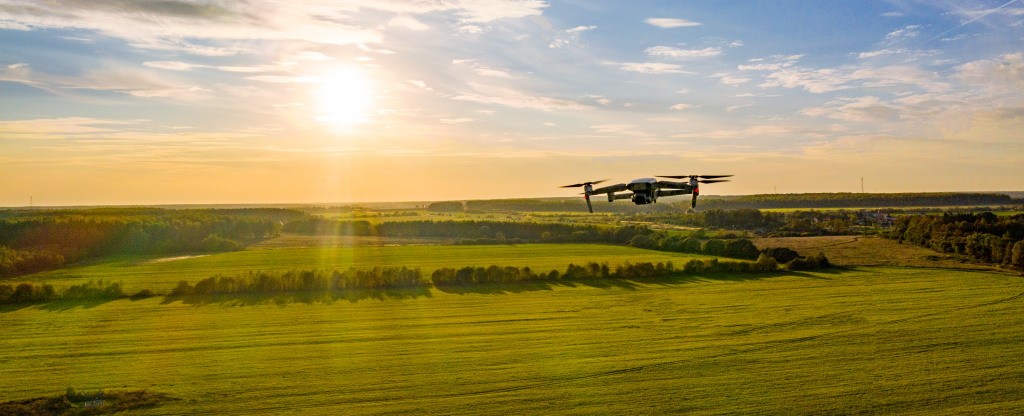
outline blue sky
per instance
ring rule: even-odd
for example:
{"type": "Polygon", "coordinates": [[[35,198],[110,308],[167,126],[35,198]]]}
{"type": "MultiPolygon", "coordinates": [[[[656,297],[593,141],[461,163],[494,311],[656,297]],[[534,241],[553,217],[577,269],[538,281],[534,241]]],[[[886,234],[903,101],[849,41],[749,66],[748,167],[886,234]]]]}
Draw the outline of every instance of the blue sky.
{"type": "Polygon", "coordinates": [[[373,1],[0,0],[0,181],[0,206],[24,206],[31,195],[42,204],[242,203],[470,199],[563,195],[557,185],[604,178],[622,181],[654,175],[736,174],[735,180],[703,191],[708,194],[857,191],[863,176],[868,192],[1024,190],[1024,47],[1024,1],[738,2],[620,2],[471,0],[431,2],[373,1]]]}

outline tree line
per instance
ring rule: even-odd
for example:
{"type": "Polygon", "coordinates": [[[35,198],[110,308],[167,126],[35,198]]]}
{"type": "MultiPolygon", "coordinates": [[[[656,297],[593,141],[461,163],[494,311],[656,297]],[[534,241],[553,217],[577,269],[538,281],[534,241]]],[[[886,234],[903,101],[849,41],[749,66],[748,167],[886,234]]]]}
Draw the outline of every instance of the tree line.
{"type": "Polygon", "coordinates": [[[282,231],[290,233],[323,235],[370,236],[393,237],[431,237],[461,239],[490,239],[502,237],[508,240],[517,239],[532,242],[549,240],[553,242],[568,242],[575,241],[573,235],[595,242],[611,242],[621,244],[628,243],[635,235],[652,232],[648,227],[640,226],[614,227],[557,223],[514,222],[508,221],[479,221],[473,220],[463,221],[447,220],[443,221],[423,220],[372,223],[364,220],[335,220],[318,217],[311,217],[289,222],[283,226],[282,231]]]}
{"type": "Polygon", "coordinates": [[[276,218],[293,218],[305,216],[302,212],[276,209],[204,210],[165,210],[152,208],[102,209],[85,210],[20,211],[0,218],[0,276],[18,275],[50,269],[85,259],[114,254],[167,254],[197,252],[222,252],[242,249],[243,242],[278,236],[281,230],[281,222],[276,218]],[[266,218],[244,215],[266,215],[266,218]]]}
{"type": "MultiPolygon", "coordinates": [[[[101,280],[97,282],[91,282],[70,286],[59,292],[50,284],[43,284],[23,283],[16,285],[0,285],[0,304],[40,303],[61,300],[100,299],[117,299],[129,296],[124,292],[121,284],[113,282],[107,283],[101,280]]],[[[143,290],[132,296],[136,297],[146,297],[155,295],[151,290],[143,290]]]]}
{"type": "Polygon", "coordinates": [[[946,213],[942,215],[912,215],[898,218],[892,230],[883,235],[888,238],[920,245],[942,253],[963,255],[977,262],[997,264],[1024,270],[1024,215],[1017,215],[1000,217],[991,213],[946,213]]]}
{"type": "Polygon", "coordinates": [[[946,192],[942,193],[813,193],[791,194],[768,194],[750,195],[726,199],[707,199],[699,201],[699,205],[705,208],[732,209],[749,208],[764,209],[787,208],[859,208],[882,207],[933,207],[956,206],[1001,205],[1017,205],[1024,204],[1024,199],[1016,198],[1004,194],[986,193],[963,193],[946,192]]]}
{"type": "MultiPolygon", "coordinates": [[[[658,263],[645,262],[633,263],[628,262],[614,266],[592,262],[581,265],[570,264],[565,271],[537,272],[528,267],[501,266],[452,268],[446,267],[435,271],[426,279],[419,268],[395,267],[378,267],[368,270],[349,269],[340,271],[312,270],[277,272],[250,272],[233,276],[215,276],[203,279],[193,284],[183,280],[166,296],[173,297],[236,294],[273,294],[297,292],[326,292],[352,290],[434,286],[438,287],[487,283],[605,279],[643,279],[676,275],[694,275],[724,273],[768,273],[784,270],[792,271],[809,270],[831,266],[824,255],[798,257],[782,264],[767,253],[763,253],[754,261],[738,261],[713,259],[691,259],[678,268],[672,262],[658,263]]],[[[0,304],[40,303],[61,300],[104,299],[110,300],[129,297],[118,282],[105,284],[102,280],[69,287],[58,293],[50,284],[23,283],[18,285],[0,285],[0,304]]],[[[156,295],[152,290],[143,289],[130,297],[142,298],[156,295]]]]}

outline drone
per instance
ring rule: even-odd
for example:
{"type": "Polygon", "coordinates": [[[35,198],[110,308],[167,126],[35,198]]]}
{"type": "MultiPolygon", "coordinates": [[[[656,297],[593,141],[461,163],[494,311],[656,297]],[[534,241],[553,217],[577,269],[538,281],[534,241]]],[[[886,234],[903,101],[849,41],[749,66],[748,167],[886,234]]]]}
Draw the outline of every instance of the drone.
{"type": "Polygon", "coordinates": [[[594,189],[593,185],[604,183],[608,179],[563,186],[559,188],[584,188],[584,196],[590,213],[594,213],[589,196],[602,194],[606,194],[609,202],[621,199],[630,199],[635,205],[643,205],[655,203],[659,197],[692,194],[690,209],[695,208],[700,184],[706,183],[729,182],[720,178],[733,177],[733,175],[683,175],[681,176],[656,176],[656,178],[683,179],[690,179],[686,182],[677,182],[647,178],[636,179],[628,184],[617,184],[594,189]],[[633,193],[617,193],[617,192],[629,191],[633,193]]]}

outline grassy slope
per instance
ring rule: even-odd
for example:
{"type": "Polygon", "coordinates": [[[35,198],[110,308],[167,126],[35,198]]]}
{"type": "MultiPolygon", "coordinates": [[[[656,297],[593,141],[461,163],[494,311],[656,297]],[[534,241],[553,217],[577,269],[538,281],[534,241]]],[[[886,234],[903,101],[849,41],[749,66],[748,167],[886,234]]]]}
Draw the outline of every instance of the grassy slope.
{"type": "Polygon", "coordinates": [[[758,248],[773,247],[788,247],[804,255],[812,255],[822,251],[831,263],[842,266],[891,266],[914,267],[935,267],[957,269],[996,270],[995,266],[958,261],[957,256],[940,253],[911,243],[900,244],[896,241],[870,236],[828,236],[818,237],[755,238],[751,240],[758,248]]]}
{"type": "Polygon", "coordinates": [[[419,267],[428,275],[440,267],[488,266],[495,265],[527,266],[539,271],[564,270],[569,263],[607,262],[613,265],[625,262],[659,262],[672,261],[680,266],[691,258],[704,256],[660,252],[620,246],[603,245],[547,244],[524,244],[511,246],[355,246],[245,251],[219,254],[195,258],[148,264],[138,258],[124,258],[104,259],[102,263],[79,267],[75,267],[23,276],[15,280],[49,283],[59,288],[94,280],[121,281],[130,292],[146,288],[159,292],[168,291],[180,280],[196,281],[219,273],[231,274],[256,270],[275,270],[354,267],[366,270],[375,266],[396,266],[419,267]]]}
{"type": "Polygon", "coordinates": [[[411,294],[311,303],[247,299],[201,304],[163,303],[161,299],[39,306],[0,311],[0,400],[48,395],[72,386],[81,389],[111,388],[150,389],[184,399],[150,410],[145,414],[390,414],[415,413],[506,414],[634,414],[639,413],[750,414],[918,413],[923,414],[1010,413],[1021,408],[1024,353],[1023,279],[1005,274],[876,267],[755,279],[682,279],[653,284],[484,286],[462,294],[432,290],[411,294]]]}

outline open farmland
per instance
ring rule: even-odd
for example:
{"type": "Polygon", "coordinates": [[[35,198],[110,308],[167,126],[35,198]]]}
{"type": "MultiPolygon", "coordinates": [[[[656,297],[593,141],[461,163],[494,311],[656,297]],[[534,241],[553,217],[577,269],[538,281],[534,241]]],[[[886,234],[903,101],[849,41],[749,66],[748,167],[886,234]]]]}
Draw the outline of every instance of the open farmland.
{"type": "Polygon", "coordinates": [[[193,282],[218,274],[228,275],[252,271],[281,271],[295,269],[346,269],[350,267],[367,270],[377,266],[421,268],[426,276],[441,267],[488,266],[492,265],[526,267],[539,271],[564,270],[570,263],[605,262],[614,265],[626,262],[672,262],[681,265],[691,258],[706,258],[711,256],[652,251],[628,247],[592,244],[522,244],[516,245],[440,246],[347,246],[241,251],[168,261],[154,262],[155,257],[117,257],[104,259],[97,263],[22,276],[9,282],[27,281],[51,284],[58,288],[102,279],[107,281],[122,282],[129,293],[146,288],[159,293],[169,291],[181,279],[193,282]]]}
{"type": "Polygon", "coordinates": [[[786,247],[794,250],[801,254],[814,254],[822,251],[832,264],[840,266],[892,266],[959,269],[998,270],[991,265],[962,261],[954,255],[945,254],[912,244],[901,244],[896,241],[876,237],[856,236],[757,238],[751,240],[758,248],[773,247],[786,247]]]}
{"type": "Polygon", "coordinates": [[[298,302],[287,299],[223,299],[210,302],[168,302],[160,298],[89,303],[57,303],[0,311],[0,400],[50,395],[66,389],[149,389],[178,399],[134,414],[392,414],[415,413],[500,414],[666,414],[831,414],[840,413],[1009,414],[1021,409],[1024,353],[1024,282],[1020,276],[982,272],[866,267],[752,278],[720,276],[610,285],[572,283],[466,287],[456,291],[428,290],[416,296],[387,296],[328,302],[298,302]]]}

